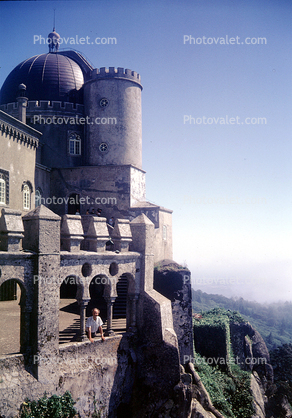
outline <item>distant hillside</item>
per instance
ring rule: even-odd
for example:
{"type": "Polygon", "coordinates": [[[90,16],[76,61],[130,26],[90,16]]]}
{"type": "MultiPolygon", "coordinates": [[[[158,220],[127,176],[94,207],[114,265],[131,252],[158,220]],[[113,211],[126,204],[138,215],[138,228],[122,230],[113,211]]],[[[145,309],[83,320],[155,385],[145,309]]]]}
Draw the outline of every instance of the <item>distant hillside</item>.
{"type": "Polygon", "coordinates": [[[267,304],[262,304],[245,300],[242,298],[228,298],[221,295],[213,294],[208,294],[199,290],[192,289],[193,311],[196,313],[204,312],[217,307],[223,308],[227,310],[238,311],[263,337],[269,350],[275,349],[277,346],[292,343],[292,302],[282,302],[267,304]]]}

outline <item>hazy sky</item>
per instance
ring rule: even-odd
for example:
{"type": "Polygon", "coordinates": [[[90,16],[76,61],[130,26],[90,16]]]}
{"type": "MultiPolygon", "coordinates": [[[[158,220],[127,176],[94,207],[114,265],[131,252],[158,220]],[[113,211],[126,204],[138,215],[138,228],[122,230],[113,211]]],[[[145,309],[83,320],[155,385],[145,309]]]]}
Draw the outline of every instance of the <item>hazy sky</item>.
{"type": "Polygon", "coordinates": [[[96,68],[109,66],[130,68],[140,73],[144,89],[142,95],[143,123],[143,168],[147,171],[146,182],[148,200],[173,210],[174,260],[188,266],[192,273],[194,288],[213,293],[238,296],[257,301],[292,300],[291,155],[291,60],[292,0],[240,0],[146,1],[112,0],[108,1],[56,1],[0,2],[1,63],[0,86],[15,66],[28,57],[48,51],[48,47],[37,40],[41,36],[45,38],[53,26],[53,9],[56,8],[56,30],[62,38],[75,38],[68,47],[82,52],[96,68]],[[83,36],[89,44],[82,45],[75,43],[83,36]],[[96,37],[106,39],[104,44],[95,44],[96,37]],[[116,38],[116,44],[111,44],[107,37],[116,38]]]}

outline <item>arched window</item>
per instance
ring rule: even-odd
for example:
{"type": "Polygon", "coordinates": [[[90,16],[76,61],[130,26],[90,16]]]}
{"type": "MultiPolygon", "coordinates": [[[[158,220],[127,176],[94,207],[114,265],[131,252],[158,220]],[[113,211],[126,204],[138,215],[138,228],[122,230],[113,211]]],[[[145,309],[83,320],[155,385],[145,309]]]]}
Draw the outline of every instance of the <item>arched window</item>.
{"type": "Polygon", "coordinates": [[[69,153],[72,155],[81,155],[81,138],[78,134],[74,133],[71,133],[69,136],[69,153]]]}
{"type": "Polygon", "coordinates": [[[30,208],[30,189],[28,185],[26,183],[23,187],[23,209],[25,210],[29,210],[30,208]]]}
{"type": "Polygon", "coordinates": [[[5,206],[6,202],[6,183],[4,179],[2,178],[0,178],[0,204],[4,204],[5,206]]]}
{"type": "Polygon", "coordinates": [[[9,205],[9,172],[5,170],[1,169],[0,170],[0,205],[9,205]]]}
{"type": "Polygon", "coordinates": [[[37,189],[35,193],[35,207],[36,207],[40,206],[41,202],[41,193],[40,189],[37,189]]]}

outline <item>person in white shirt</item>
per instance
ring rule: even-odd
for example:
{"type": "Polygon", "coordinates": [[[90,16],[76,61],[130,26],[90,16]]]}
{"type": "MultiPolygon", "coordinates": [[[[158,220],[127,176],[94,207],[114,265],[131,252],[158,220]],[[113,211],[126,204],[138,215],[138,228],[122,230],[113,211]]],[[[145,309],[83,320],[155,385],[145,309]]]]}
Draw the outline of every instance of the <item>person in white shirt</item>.
{"type": "Polygon", "coordinates": [[[92,316],[87,319],[86,324],[86,332],[89,339],[92,343],[94,341],[93,339],[96,335],[98,330],[100,332],[102,341],[106,340],[105,339],[102,328],[103,322],[99,315],[100,311],[96,308],[95,308],[93,309],[92,310],[92,316]]]}

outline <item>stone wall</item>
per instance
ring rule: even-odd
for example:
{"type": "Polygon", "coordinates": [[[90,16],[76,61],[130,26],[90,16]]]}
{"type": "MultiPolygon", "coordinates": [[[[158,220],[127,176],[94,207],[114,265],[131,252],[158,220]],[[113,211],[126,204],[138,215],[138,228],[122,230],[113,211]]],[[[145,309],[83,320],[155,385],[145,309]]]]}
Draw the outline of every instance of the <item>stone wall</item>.
{"type": "MultiPolygon", "coordinates": [[[[78,121],[82,118],[85,120],[84,115],[84,109],[83,105],[64,102],[64,103],[56,101],[51,102],[47,101],[28,101],[26,109],[26,120],[28,125],[42,133],[42,145],[38,153],[38,158],[37,162],[48,167],[73,167],[77,165],[82,165],[84,152],[84,130],[85,124],[78,121]],[[69,133],[75,132],[81,137],[82,151],[80,155],[71,155],[69,152],[69,133]]],[[[11,103],[0,107],[14,117],[18,117],[18,103],[11,103]]]]}
{"type": "Polygon", "coordinates": [[[155,262],[163,260],[168,259],[172,260],[173,256],[172,241],[172,211],[161,207],[159,209],[159,228],[155,230],[155,239],[156,245],[155,258],[155,262]]]}
{"type": "Polygon", "coordinates": [[[19,210],[25,213],[34,207],[34,195],[36,150],[41,133],[33,129],[11,116],[0,111],[0,138],[1,152],[0,175],[2,169],[2,174],[6,182],[6,204],[1,206],[9,207],[15,210],[19,210]],[[24,183],[28,184],[30,191],[30,209],[27,210],[23,208],[23,187],[24,183]],[[6,179],[6,172],[8,173],[6,179]]]}
{"type": "MultiPolygon", "coordinates": [[[[41,194],[41,197],[46,198],[51,196],[50,192],[50,188],[51,176],[50,178],[51,169],[41,165],[37,163],[36,165],[35,174],[35,186],[36,190],[38,189],[41,194]]],[[[39,202],[43,204],[46,202],[44,201],[43,202],[39,202]]]]}
{"type": "Polygon", "coordinates": [[[43,396],[46,391],[48,397],[54,394],[61,395],[67,390],[71,392],[73,399],[77,402],[75,406],[82,418],[94,413],[96,400],[96,409],[102,412],[101,417],[107,417],[111,403],[111,411],[115,410],[121,400],[117,392],[115,402],[111,401],[113,386],[119,387],[124,379],[123,373],[125,373],[127,367],[117,367],[123,362],[123,358],[119,356],[118,350],[122,335],[107,338],[105,342],[97,341],[93,343],[85,342],[66,344],[62,345],[58,355],[51,354],[48,358],[37,355],[32,359],[32,363],[37,362],[41,365],[43,362],[47,372],[59,370],[54,379],[45,383],[35,379],[33,371],[33,364],[27,364],[23,355],[19,354],[0,358],[1,379],[0,384],[0,413],[6,418],[15,417],[24,399],[36,400],[43,396]]]}
{"type": "MultiPolygon", "coordinates": [[[[144,199],[144,176],[138,178],[142,183],[138,185],[131,183],[133,167],[129,166],[101,166],[99,167],[80,167],[73,169],[53,170],[51,177],[51,188],[50,197],[69,197],[71,193],[76,193],[80,195],[81,200],[80,211],[81,215],[85,214],[87,209],[94,209],[95,213],[98,208],[102,208],[102,216],[120,218],[127,216],[133,194],[138,200],[137,187],[141,194],[140,198],[144,199]]],[[[64,201],[63,204],[50,205],[50,208],[55,212],[61,215],[68,212],[68,206],[64,201]]]]}
{"type": "MultiPolygon", "coordinates": [[[[95,412],[100,411],[102,417],[122,418],[124,409],[128,406],[136,417],[138,412],[146,417],[157,409],[157,403],[165,402],[172,396],[173,388],[180,381],[179,366],[179,354],[177,337],[173,328],[171,301],[153,289],[154,246],[154,224],[143,214],[130,222],[126,220],[117,220],[112,236],[116,245],[120,244],[120,252],[105,251],[105,239],[103,229],[98,228],[92,239],[104,241],[103,247],[97,245],[93,251],[81,251],[71,243],[76,239],[74,231],[80,235],[81,218],[78,214],[63,218],[69,241],[67,251],[60,251],[60,217],[42,205],[23,217],[24,229],[23,247],[26,253],[19,251],[19,244],[13,253],[6,251],[0,252],[1,273],[1,283],[13,277],[20,285],[22,291],[21,306],[22,354],[5,356],[0,359],[1,372],[0,387],[0,412],[4,418],[14,417],[25,398],[37,399],[45,395],[62,394],[68,389],[72,394],[81,417],[91,416],[95,412]],[[59,305],[61,284],[67,276],[76,279],[77,289],[76,298],[80,307],[80,342],[59,346],[59,305]],[[94,277],[102,277],[106,279],[103,296],[107,305],[107,336],[105,342],[97,341],[91,343],[84,337],[85,311],[91,297],[89,287],[94,277]],[[115,336],[111,329],[112,307],[117,296],[116,284],[120,277],[126,275],[128,282],[127,305],[127,334],[115,336]],[[127,250],[131,241],[131,251],[127,250]]],[[[3,215],[20,219],[20,214],[13,211],[3,215]]],[[[105,219],[99,217],[99,223],[105,225],[105,219]]]]}
{"type": "Polygon", "coordinates": [[[192,314],[191,291],[191,281],[190,272],[172,261],[168,260],[165,260],[156,264],[154,275],[154,289],[155,289],[171,301],[173,322],[173,326],[178,339],[179,350],[180,354],[180,363],[185,364],[185,358],[188,358],[187,362],[193,354],[193,337],[192,314]]]}

